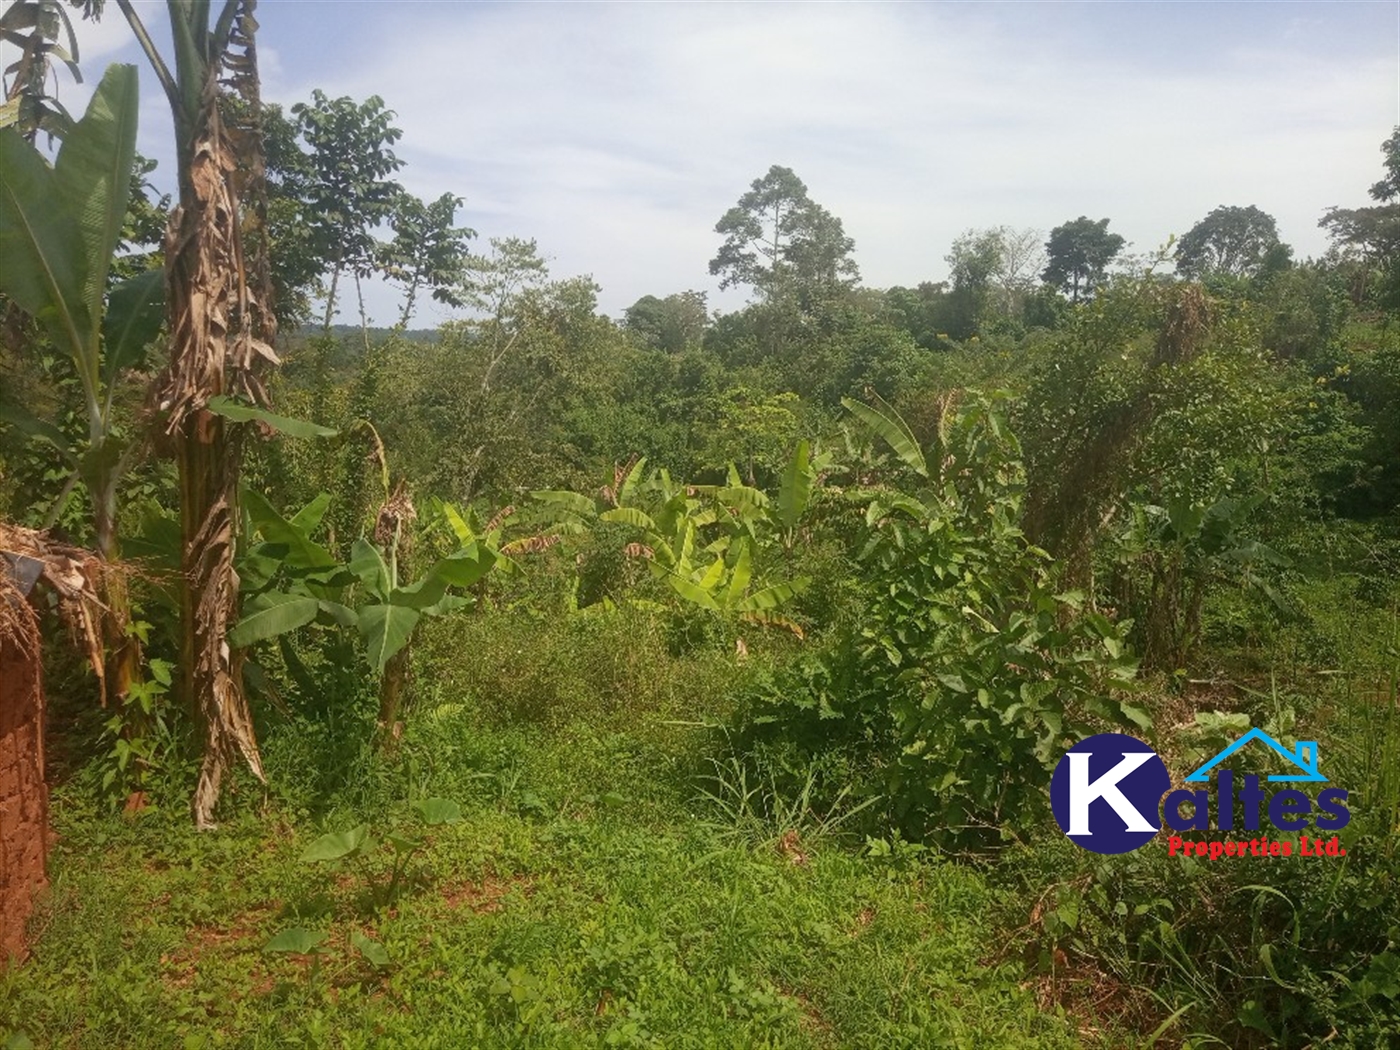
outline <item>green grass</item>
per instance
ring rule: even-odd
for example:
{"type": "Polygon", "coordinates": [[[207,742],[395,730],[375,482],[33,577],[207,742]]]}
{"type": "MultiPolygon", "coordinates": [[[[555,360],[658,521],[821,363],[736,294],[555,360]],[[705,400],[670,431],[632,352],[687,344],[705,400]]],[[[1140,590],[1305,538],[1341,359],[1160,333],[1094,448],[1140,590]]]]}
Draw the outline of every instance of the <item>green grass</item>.
{"type": "MultiPolygon", "coordinates": [[[[319,820],[285,800],[259,808],[243,788],[236,817],[215,833],[195,834],[178,808],[128,817],[101,815],[76,791],[58,799],[52,889],[32,962],[0,979],[0,1032],[21,1029],[36,1046],[75,1047],[978,1047],[1071,1047],[1078,1044],[1067,1023],[1037,1010],[1018,966],[996,962],[995,895],[974,869],[941,861],[893,865],[811,830],[777,841],[741,833],[695,791],[684,733],[638,720],[633,732],[574,722],[558,728],[487,728],[466,709],[447,708],[435,717],[422,711],[392,763],[361,763],[356,785],[325,801],[319,820]],[[316,835],[370,820],[378,832],[410,827],[409,792],[450,796],[464,804],[464,821],[433,830],[395,904],[376,910],[363,874],[298,860],[316,835]],[[264,952],[270,937],[295,925],[330,933],[318,959],[264,952]],[[389,965],[373,967],[348,943],[352,930],[373,937],[388,951],[389,965]]],[[[274,777],[293,778],[298,747],[290,727],[267,746],[274,777]]]]}

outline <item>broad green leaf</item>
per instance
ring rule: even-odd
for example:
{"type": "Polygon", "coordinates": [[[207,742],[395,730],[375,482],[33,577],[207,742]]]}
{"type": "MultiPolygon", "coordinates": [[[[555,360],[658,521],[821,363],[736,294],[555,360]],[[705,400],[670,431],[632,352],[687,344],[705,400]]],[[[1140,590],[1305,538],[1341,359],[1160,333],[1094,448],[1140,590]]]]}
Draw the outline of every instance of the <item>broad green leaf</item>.
{"type": "Polygon", "coordinates": [[[387,598],[391,588],[389,568],[378,548],[361,537],[352,546],[350,560],[348,564],[350,571],[364,583],[374,595],[382,599],[387,598]]]}
{"type": "Polygon", "coordinates": [[[738,611],[749,612],[772,610],[779,607],[805,591],[810,582],[807,578],[799,578],[789,582],[772,585],[744,599],[737,607],[738,611]]]}
{"type": "Polygon", "coordinates": [[[259,421],[281,433],[298,438],[325,438],[338,436],[339,431],[309,421],[290,418],[220,394],[209,399],[205,405],[210,412],[235,422],[259,421]]]}
{"type": "Polygon", "coordinates": [[[460,804],[453,800],[439,797],[420,799],[414,805],[426,825],[433,826],[456,823],[460,822],[463,818],[462,810],[460,804]]]}
{"type": "Polygon", "coordinates": [[[474,543],[463,549],[441,559],[432,566],[425,575],[439,577],[451,586],[462,588],[470,586],[482,578],[496,562],[496,555],[474,543]]]}
{"type": "Polygon", "coordinates": [[[355,610],[339,602],[322,599],[317,602],[320,613],[339,626],[347,628],[355,628],[358,624],[358,619],[355,610]]]}
{"type": "Polygon", "coordinates": [[[665,577],[669,585],[679,594],[688,601],[707,609],[719,611],[719,606],[711,595],[697,584],[686,578],[673,574],[669,574],[665,577]]]}
{"type": "Polygon", "coordinates": [[[811,496],[813,478],[810,469],[810,443],[805,439],[799,442],[783,473],[778,498],[778,520],[784,528],[793,528],[805,512],[811,496]]]}
{"type": "Polygon", "coordinates": [[[385,843],[389,845],[394,852],[401,855],[410,854],[421,848],[424,844],[424,840],[392,834],[385,835],[385,843]]]}
{"type": "Polygon", "coordinates": [[[849,398],[842,398],[842,404],[890,446],[899,459],[921,476],[929,477],[928,467],[923,453],[918,443],[904,422],[892,408],[887,413],[849,398]]]}
{"type": "Polygon", "coordinates": [[[598,515],[599,520],[614,523],[628,524],[649,531],[654,531],[658,528],[652,518],[644,512],[637,508],[629,506],[620,506],[603,512],[598,515]]]}
{"type": "Polygon", "coordinates": [[[739,551],[724,599],[724,605],[729,608],[736,608],[748,586],[752,576],[750,546],[748,542],[740,541],[739,546],[739,551]]]}
{"type": "Polygon", "coordinates": [[[44,325],[54,345],[72,358],[90,400],[96,403],[95,367],[84,369],[84,356],[94,349],[95,326],[83,296],[88,271],[83,240],[75,217],[54,205],[58,197],[53,171],[35,148],[11,129],[0,131],[0,264],[0,291],[44,325]]]}
{"type": "Polygon", "coordinates": [[[420,618],[420,611],[402,605],[386,604],[373,604],[360,609],[358,619],[359,629],[366,642],[370,664],[378,674],[382,674],[386,663],[407,644],[420,618]]]}
{"type": "Polygon", "coordinates": [[[389,955],[382,944],[357,931],[353,931],[351,935],[351,943],[368,962],[377,967],[389,966],[390,961],[389,955]]]}
{"type": "MultiPolygon", "coordinates": [[[[76,218],[86,260],[83,300],[93,321],[100,318],[111,260],[120,240],[130,194],[139,107],[137,70],[133,64],[109,65],[82,118],[73,125],[57,156],[54,169],[54,183],[64,207],[76,218]]],[[[96,360],[92,361],[92,373],[96,378],[96,360]]]]}
{"type": "Polygon", "coordinates": [[[288,524],[308,535],[312,533],[319,525],[329,507],[331,500],[330,494],[322,492],[288,520],[288,524]]]}
{"type": "Polygon", "coordinates": [[[328,833],[313,841],[301,855],[301,862],[311,863],[336,860],[362,852],[367,852],[372,846],[368,824],[362,824],[347,831],[328,833]]]}
{"type": "Polygon", "coordinates": [[[61,454],[68,463],[75,466],[77,462],[68,438],[58,427],[49,422],[38,418],[19,405],[0,402],[0,423],[9,424],[26,436],[43,440],[61,454]]]}
{"type": "Polygon", "coordinates": [[[273,592],[257,595],[246,603],[243,617],[227,635],[228,644],[233,648],[243,648],[256,642],[277,636],[305,625],[314,620],[320,610],[320,604],[314,597],[273,592]]]}
{"type": "Polygon", "coordinates": [[[298,927],[294,927],[282,931],[272,938],[264,947],[265,952],[309,954],[315,951],[326,939],[328,935],[325,931],[313,931],[298,927]]]}
{"type": "Polygon", "coordinates": [[[616,495],[617,502],[621,507],[630,505],[635,491],[643,476],[647,461],[646,457],[640,457],[628,473],[616,495]]]}
{"type": "Polygon", "coordinates": [[[450,503],[442,502],[442,508],[443,514],[459,543],[465,546],[475,541],[477,537],[474,531],[458,510],[456,506],[450,503]]]}
{"type": "Polygon", "coordinates": [[[726,506],[748,509],[761,509],[769,506],[771,501],[765,493],[758,489],[742,484],[737,484],[718,489],[714,494],[717,499],[726,506]]]}
{"type": "Polygon", "coordinates": [[[716,590],[723,578],[725,567],[724,558],[717,557],[699,581],[699,586],[708,593],[713,594],[716,590]]]}
{"type": "Polygon", "coordinates": [[[473,606],[475,602],[470,598],[449,593],[445,595],[435,603],[424,607],[420,610],[423,615],[432,616],[442,616],[455,611],[473,606]]]}
{"type": "Polygon", "coordinates": [[[286,561],[289,567],[313,570],[334,568],[338,564],[333,556],[322,546],[311,540],[306,530],[295,526],[281,515],[262,494],[251,488],[245,488],[242,493],[243,504],[248,511],[257,530],[268,543],[282,545],[287,548],[286,561]]]}
{"type": "Polygon", "coordinates": [[[102,322],[104,349],[104,382],[110,387],[123,367],[139,367],[145,347],[155,339],[165,318],[165,278],[162,270],[150,270],[118,284],[109,294],[102,322]]]}
{"type": "Polygon", "coordinates": [[[409,586],[394,589],[389,596],[389,603],[421,611],[437,605],[446,594],[448,582],[439,575],[434,575],[430,573],[422,579],[409,586]]]}
{"type": "Polygon", "coordinates": [[[578,516],[588,518],[595,518],[596,512],[594,502],[589,498],[576,493],[560,490],[541,490],[532,492],[533,498],[554,506],[559,509],[578,516]]]}

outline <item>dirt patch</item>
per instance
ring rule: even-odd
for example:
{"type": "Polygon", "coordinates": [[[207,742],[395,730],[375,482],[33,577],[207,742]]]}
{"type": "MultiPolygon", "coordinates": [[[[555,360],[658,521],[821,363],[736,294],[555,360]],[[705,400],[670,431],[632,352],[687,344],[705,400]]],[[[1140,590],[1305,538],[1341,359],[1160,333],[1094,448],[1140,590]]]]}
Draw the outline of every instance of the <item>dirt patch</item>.
{"type": "Polygon", "coordinates": [[[441,894],[444,903],[452,910],[467,908],[478,914],[496,913],[503,908],[502,899],[515,889],[521,888],[527,893],[531,884],[529,880],[522,877],[513,879],[502,880],[489,877],[479,882],[460,882],[447,884],[442,887],[441,894]]]}
{"type": "Polygon", "coordinates": [[[25,929],[38,894],[46,886],[48,795],[44,775],[43,744],[43,699],[38,629],[32,612],[4,578],[0,576],[0,966],[26,958],[25,929]]]}

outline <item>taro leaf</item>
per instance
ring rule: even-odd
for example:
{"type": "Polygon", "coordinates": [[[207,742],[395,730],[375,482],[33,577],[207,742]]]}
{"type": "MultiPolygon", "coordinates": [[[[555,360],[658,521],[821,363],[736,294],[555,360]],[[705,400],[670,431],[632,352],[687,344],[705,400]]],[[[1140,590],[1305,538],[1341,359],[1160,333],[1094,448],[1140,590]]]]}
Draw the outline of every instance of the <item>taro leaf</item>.
{"type": "Polygon", "coordinates": [[[306,863],[334,860],[367,852],[371,847],[368,824],[363,824],[348,831],[329,833],[320,837],[309,845],[303,853],[300,859],[306,863]]]}
{"type": "Polygon", "coordinates": [[[387,662],[407,644],[420,618],[420,612],[416,609],[394,604],[377,604],[364,607],[358,613],[358,623],[359,629],[366,642],[370,663],[377,673],[382,674],[387,662]]]}
{"type": "Polygon", "coordinates": [[[424,844],[423,840],[390,834],[385,836],[385,841],[393,850],[396,854],[403,855],[410,854],[421,848],[424,844]]]}
{"type": "Polygon", "coordinates": [[[424,823],[430,826],[449,824],[460,822],[463,818],[462,810],[460,804],[454,800],[436,797],[422,799],[414,803],[414,807],[420,815],[424,823]]]}
{"type": "Polygon", "coordinates": [[[320,611],[321,603],[312,597],[275,592],[259,594],[247,603],[244,616],[228,634],[227,639],[231,648],[242,648],[252,644],[290,631],[310,623],[320,611]]]}
{"type": "Polygon", "coordinates": [[[307,421],[286,417],[224,395],[219,395],[209,399],[206,406],[210,412],[235,422],[258,421],[287,436],[299,438],[325,438],[339,436],[337,430],[307,421]]]}
{"type": "Polygon", "coordinates": [[[302,954],[313,953],[327,937],[327,932],[309,930],[299,927],[293,927],[280,932],[264,946],[264,952],[276,952],[302,954]]]}
{"type": "Polygon", "coordinates": [[[390,961],[387,951],[380,943],[362,934],[358,931],[353,931],[351,935],[351,943],[367,961],[376,967],[384,967],[389,965],[390,961]]]}

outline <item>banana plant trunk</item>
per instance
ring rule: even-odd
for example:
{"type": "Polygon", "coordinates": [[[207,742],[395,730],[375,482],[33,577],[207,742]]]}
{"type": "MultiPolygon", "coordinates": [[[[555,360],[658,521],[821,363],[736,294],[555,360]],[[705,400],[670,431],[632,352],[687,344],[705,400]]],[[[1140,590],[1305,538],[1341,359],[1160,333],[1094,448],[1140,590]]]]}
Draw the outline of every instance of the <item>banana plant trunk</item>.
{"type": "Polygon", "coordinates": [[[381,747],[387,751],[393,750],[402,732],[401,719],[403,692],[408,680],[412,645],[411,641],[386,661],[379,692],[380,706],[378,724],[381,747]]]}
{"type": "MultiPolygon", "coordinates": [[[[140,641],[129,629],[131,621],[131,605],[126,576],[120,561],[116,516],[118,472],[112,469],[101,477],[94,491],[94,527],[97,548],[104,566],[103,577],[104,599],[107,609],[102,621],[103,641],[108,655],[103,685],[103,702],[110,700],[121,710],[132,686],[139,678],[142,655],[140,641]]],[[[127,719],[127,735],[141,735],[145,727],[127,719]]]]}
{"type": "Polygon", "coordinates": [[[207,409],[210,398],[233,394],[258,403],[266,399],[254,371],[259,359],[277,362],[269,342],[275,334],[259,252],[251,252],[246,265],[242,241],[240,192],[246,185],[256,192],[262,145],[258,134],[225,127],[220,106],[221,73],[231,68],[256,107],[256,62],[252,42],[251,0],[226,4],[232,30],[229,41],[217,41],[189,22],[191,10],[172,2],[169,13],[185,38],[201,41],[198,49],[180,52],[179,96],[173,97],[180,158],[180,201],[168,225],[165,250],[171,359],[160,400],[179,475],[182,529],[182,685],[203,734],[204,755],[191,809],[197,828],[211,827],[224,776],[241,758],[259,780],[265,780],[250,710],[242,685],[241,654],[229,647],[226,636],[238,615],[239,580],[234,565],[239,450],[233,424],[207,409]],[[242,49],[243,55],[232,55],[228,43],[242,49]]]}

